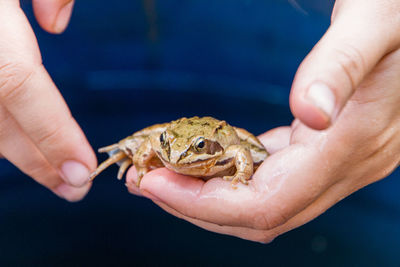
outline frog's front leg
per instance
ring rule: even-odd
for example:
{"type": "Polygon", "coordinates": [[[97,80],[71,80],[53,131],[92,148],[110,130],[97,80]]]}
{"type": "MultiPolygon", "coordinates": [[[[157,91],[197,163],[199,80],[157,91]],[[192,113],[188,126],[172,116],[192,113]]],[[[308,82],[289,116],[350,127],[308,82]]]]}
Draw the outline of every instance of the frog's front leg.
{"type": "Polygon", "coordinates": [[[239,181],[244,184],[248,184],[247,180],[249,180],[253,174],[253,161],[250,152],[247,148],[240,145],[233,145],[229,146],[225,152],[224,157],[231,158],[233,159],[236,169],[236,173],[232,176],[226,176],[222,178],[225,180],[232,181],[233,186],[239,182],[239,181]]]}
{"type": "Polygon", "coordinates": [[[151,170],[151,164],[153,157],[157,157],[152,147],[151,142],[149,138],[145,138],[147,139],[141,144],[139,148],[136,152],[133,157],[133,162],[137,171],[138,181],[137,180],[137,184],[138,188],[140,186],[140,182],[142,178],[145,174],[151,170]]]}

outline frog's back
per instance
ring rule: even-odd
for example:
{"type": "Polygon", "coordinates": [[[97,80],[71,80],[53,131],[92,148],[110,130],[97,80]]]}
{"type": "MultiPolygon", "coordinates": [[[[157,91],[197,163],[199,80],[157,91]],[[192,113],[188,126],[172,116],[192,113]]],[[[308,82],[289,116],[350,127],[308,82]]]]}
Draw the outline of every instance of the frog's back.
{"type": "Polygon", "coordinates": [[[168,131],[172,133],[176,138],[187,138],[187,140],[191,140],[194,136],[201,136],[212,141],[216,141],[225,149],[230,145],[239,144],[240,140],[235,131],[233,127],[228,124],[224,121],[219,120],[212,117],[200,117],[202,118],[196,116],[191,118],[182,118],[178,120],[171,122],[170,126],[168,127],[168,131]]]}
{"type": "Polygon", "coordinates": [[[213,135],[215,131],[220,125],[222,121],[216,119],[212,117],[201,117],[194,116],[196,117],[187,118],[185,117],[177,120],[170,123],[169,130],[173,132],[177,137],[186,136],[196,135],[211,136],[213,135]]]}

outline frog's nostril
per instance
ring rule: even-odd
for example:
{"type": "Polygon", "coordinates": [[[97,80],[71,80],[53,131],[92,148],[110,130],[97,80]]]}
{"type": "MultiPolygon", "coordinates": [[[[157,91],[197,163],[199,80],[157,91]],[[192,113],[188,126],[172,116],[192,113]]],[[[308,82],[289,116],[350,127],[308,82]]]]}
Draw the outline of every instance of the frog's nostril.
{"type": "Polygon", "coordinates": [[[187,156],[187,152],[186,151],[182,153],[179,158],[178,161],[179,162],[187,156]]]}

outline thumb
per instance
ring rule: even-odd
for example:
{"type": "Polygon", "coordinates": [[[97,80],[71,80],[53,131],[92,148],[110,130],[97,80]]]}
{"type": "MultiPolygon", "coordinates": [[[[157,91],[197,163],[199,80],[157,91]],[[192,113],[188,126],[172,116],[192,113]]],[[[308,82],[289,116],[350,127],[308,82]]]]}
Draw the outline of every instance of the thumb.
{"type": "Polygon", "coordinates": [[[363,80],[384,55],[394,49],[397,44],[399,26],[397,21],[393,19],[399,10],[399,4],[391,4],[387,1],[359,0],[349,0],[345,1],[337,1],[333,12],[332,23],[327,32],[301,64],[296,74],[292,87],[290,98],[290,104],[293,115],[311,128],[322,130],[328,127],[333,123],[348,100],[363,80]]]}
{"type": "Polygon", "coordinates": [[[66,28],[69,22],[74,4],[74,0],[33,0],[33,6],[34,12],[39,24],[45,30],[51,33],[62,33],[66,28]]]}

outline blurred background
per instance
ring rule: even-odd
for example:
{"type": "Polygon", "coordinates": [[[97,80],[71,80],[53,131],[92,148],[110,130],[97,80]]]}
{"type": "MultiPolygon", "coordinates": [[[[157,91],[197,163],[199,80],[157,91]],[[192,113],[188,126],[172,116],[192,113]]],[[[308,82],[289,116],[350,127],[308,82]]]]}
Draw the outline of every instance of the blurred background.
{"type": "MultiPolygon", "coordinates": [[[[242,0],[238,1],[224,0],[215,1],[199,0],[115,0],[77,1],[70,25],[66,32],[59,36],[50,35],[40,29],[33,17],[31,2],[26,0],[22,4],[37,36],[46,66],[94,148],[113,143],[150,124],[168,121],[184,116],[209,115],[226,120],[233,125],[243,127],[257,134],[278,126],[291,124],[292,118],[288,104],[288,97],[293,77],[299,64],[329,26],[329,17],[333,4],[333,0],[242,0]]],[[[259,265],[270,266],[400,266],[400,199],[397,194],[400,187],[399,172],[350,196],[313,221],[276,239],[272,244],[264,245],[208,232],[165,213],[150,201],[128,194],[123,182],[116,180],[117,167],[112,167],[98,177],[87,197],[79,203],[71,204],[59,199],[24,175],[5,160],[0,160],[0,266],[121,266],[125,265],[152,266],[227,266],[259,265]]],[[[100,161],[105,159],[105,155],[98,155],[100,161]]]]}

